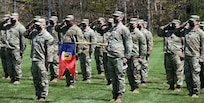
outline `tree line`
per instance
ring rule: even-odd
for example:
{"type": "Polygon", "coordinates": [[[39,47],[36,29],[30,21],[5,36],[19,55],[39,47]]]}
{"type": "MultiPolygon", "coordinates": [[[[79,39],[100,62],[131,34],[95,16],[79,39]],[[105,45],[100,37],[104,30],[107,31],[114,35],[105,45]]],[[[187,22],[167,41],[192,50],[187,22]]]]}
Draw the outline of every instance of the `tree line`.
{"type": "Polygon", "coordinates": [[[66,15],[71,14],[75,15],[77,23],[78,21],[79,23],[81,19],[85,18],[89,18],[91,22],[92,21],[96,21],[98,17],[103,17],[108,18],[112,16],[111,14],[116,10],[120,10],[126,13],[126,17],[124,22],[128,23],[128,20],[132,17],[136,17],[141,18],[149,22],[149,29],[154,32],[157,32],[158,27],[165,24],[170,20],[175,19],[179,19],[182,21],[186,21],[189,17],[191,14],[195,14],[199,15],[201,19],[204,17],[204,13],[202,11],[204,8],[204,0],[0,0],[0,16],[2,16],[7,13],[17,12],[21,15],[20,16],[21,21],[25,24],[28,22],[36,15],[47,17],[49,16],[49,14],[58,16],[60,21],[66,16],[66,15]]]}

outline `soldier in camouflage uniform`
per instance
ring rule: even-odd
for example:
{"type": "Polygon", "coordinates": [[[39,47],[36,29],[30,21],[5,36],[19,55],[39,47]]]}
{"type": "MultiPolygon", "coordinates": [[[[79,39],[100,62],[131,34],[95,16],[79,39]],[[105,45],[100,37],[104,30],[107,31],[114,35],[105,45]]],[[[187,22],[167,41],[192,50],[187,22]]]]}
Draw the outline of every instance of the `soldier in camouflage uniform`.
{"type": "Polygon", "coordinates": [[[126,65],[127,61],[130,57],[132,49],[132,40],[130,32],[127,27],[124,26],[122,22],[124,16],[123,12],[119,11],[115,11],[114,15],[113,13],[115,26],[112,28],[108,43],[108,55],[107,53],[108,59],[108,64],[112,81],[112,86],[113,90],[112,91],[113,97],[111,101],[120,102],[122,101],[122,95],[124,94],[125,90],[125,74],[126,68],[123,68],[124,65],[126,65]]]}
{"type": "Polygon", "coordinates": [[[139,89],[139,85],[141,82],[141,74],[140,74],[142,70],[141,71],[142,67],[142,65],[145,63],[141,63],[147,58],[145,58],[147,50],[146,40],[145,37],[139,29],[137,28],[138,22],[136,18],[131,18],[130,25],[129,30],[130,28],[131,34],[131,35],[133,43],[133,47],[131,55],[131,57],[128,61],[128,65],[127,74],[130,86],[131,86],[131,91],[134,93],[139,93],[138,87],[139,89]]]}
{"type": "Polygon", "coordinates": [[[166,72],[167,83],[169,84],[169,90],[170,90],[180,91],[181,86],[183,83],[183,79],[184,73],[183,75],[184,70],[183,65],[184,67],[184,53],[183,55],[184,47],[184,37],[180,34],[175,33],[176,28],[179,28],[180,26],[180,21],[178,20],[174,20],[167,25],[160,27],[162,31],[163,31],[161,35],[163,35],[164,39],[164,60],[166,72]],[[176,88],[175,90],[175,86],[176,84],[176,88]]]}
{"type": "Polygon", "coordinates": [[[143,86],[146,82],[148,77],[148,63],[149,57],[152,51],[153,43],[153,38],[152,33],[145,28],[144,21],[143,20],[139,20],[138,23],[138,27],[141,32],[142,32],[145,37],[147,46],[147,53],[145,57],[147,59],[144,59],[142,63],[144,64],[142,64],[141,73],[141,82],[143,86]]]}
{"type": "Polygon", "coordinates": [[[35,23],[36,27],[36,30],[32,32],[31,33],[33,34],[29,34],[33,37],[30,39],[33,39],[32,46],[33,51],[32,52],[32,58],[31,56],[32,62],[31,73],[32,73],[34,85],[35,87],[37,99],[39,101],[45,101],[45,99],[48,94],[48,72],[46,66],[48,64],[53,63],[53,52],[52,46],[54,43],[54,39],[49,33],[46,29],[46,23],[45,19],[41,18],[42,19],[37,19],[39,20],[35,23]]]}
{"type": "Polygon", "coordinates": [[[24,34],[26,30],[24,26],[18,21],[18,13],[12,13],[11,18],[11,27],[7,32],[9,48],[8,49],[8,56],[10,57],[9,59],[10,63],[8,64],[9,66],[9,74],[11,79],[11,83],[15,84],[19,84],[20,83],[19,81],[22,76],[22,72],[21,67],[23,53],[26,46],[25,40],[26,42],[26,40],[23,35],[24,34]]]}
{"type": "MultiPolygon", "coordinates": [[[[108,68],[108,63],[107,50],[107,46],[103,46],[103,63],[105,72],[105,76],[107,81],[107,85],[111,85],[112,81],[111,83],[112,79],[111,81],[110,70],[108,68]]],[[[109,30],[105,33],[104,32],[103,39],[103,43],[108,44],[108,40],[110,36],[110,33],[112,29],[114,26],[113,18],[109,18],[108,20],[107,27],[108,25],[107,29],[109,30]]]]}
{"type": "MultiPolygon", "coordinates": [[[[202,63],[204,60],[204,33],[199,27],[199,22],[198,22],[200,17],[196,15],[192,15],[189,20],[187,25],[183,28],[179,28],[183,30],[183,32],[182,32],[185,36],[184,54],[185,55],[184,66],[184,70],[185,78],[187,86],[187,88],[189,92],[189,96],[191,96],[194,98],[198,98],[200,93],[200,74],[201,68],[199,62],[202,63]]],[[[178,31],[182,31],[180,30],[178,29],[178,31]]]]}
{"type": "Polygon", "coordinates": [[[58,72],[58,41],[60,41],[59,37],[58,32],[55,31],[55,27],[56,27],[58,21],[58,17],[56,16],[51,16],[50,20],[50,24],[47,28],[48,32],[53,36],[55,44],[53,46],[54,53],[53,56],[53,63],[48,66],[48,67],[50,70],[50,82],[57,82],[58,72]]]}
{"type": "MultiPolygon", "coordinates": [[[[67,25],[68,26],[70,27],[66,33],[63,38],[63,42],[82,42],[84,41],[84,37],[82,33],[82,31],[75,23],[74,16],[72,15],[68,15],[65,20],[67,21],[65,21],[67,25]]],[[[68,70],[67,68],[65,72],[67,87],[73,88],[74,86],[74,78],[72,78],[70,72],[68,70]]],[[[82,52],[83,46],[84,45],[77,45],[76,48],[76,53],[79,57],[82,52]]]]}
{"type": "MultiPolygon", "coordinates": [[[[98,74],[103,74],[104,70],[103,59],[103,53],[101,45],[100,47],[98,44],[95,48],[94,54],[96,63],[96,67],[98,72],[98,74]]],[[[97,42],[98,43],[102,43],[103,41],[103,36],[105,32],[107,32],[106,28],[108,28],[106,26],[105,19],[101,17],[98,19],[98,25],[99,25],[96,30],[97,34],[96,32],[97,42]]]]}
{"type": "MultiPolygon", "coordinates": [[[[201,89],[204,90],[204,63],[201,62],[200,64],[201,66],[201,70],[200,77],[201,85],[201,89]]],[[[204,21],[203,21],[199,23],[200,29],[202,29],[204,32],[204,21]]]]}
{"type": "Polygon", "coordinates": [[[1,26],[0,29],[0,49],[1,47],[0,51],[1,55],[2,66],[4,73],[4,78],[6,79],[10,79],[8,69],[8,58],[9,58],[11,57],[7,57],[7,49],[8,45],[7,36],[7,30],[10,29],[11,25],[10,27],[10,14],[5,14],[3,20],[0,25],[1,26]]]}
{"type": "MultiPolygon", "coordinates": [[[[92,72],[91,65],[91,54],[94,48],[94,46],[92,45],[85,45],[81,54],[80,55],[81,71],[82,69],[83,81],[85,81],[90,82],[91,76],[91,70],[92,72]]],[[[87,42],[96,43],[95,33],[89,26],[89,19],[83,19],[81,23],[81,26],[85,41],[87,42]]]]}

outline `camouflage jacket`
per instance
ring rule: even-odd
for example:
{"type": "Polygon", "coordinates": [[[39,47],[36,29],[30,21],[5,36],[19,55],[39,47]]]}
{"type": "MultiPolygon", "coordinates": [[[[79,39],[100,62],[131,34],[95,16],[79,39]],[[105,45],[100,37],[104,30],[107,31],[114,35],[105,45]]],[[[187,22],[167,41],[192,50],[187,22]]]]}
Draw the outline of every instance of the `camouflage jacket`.
{"type": "MultiPolygon", "coordinates": [[[[96,43],[97,42],[95,32],[89,27],[87,28],[83,31],[84,38],[86,42],[96,43]]],[[[87,48],[85,49],[89,48],[89,50],[92,50],[92,52],[95,46],[93,45],[84,45],[84,48],[87,48]]]]}
{"type": "MultiPolygon", "coordinates": [[[[84,37],[82,31],[77,25],[74,25],[70,27],[66,33],[63,38],[63,42],[83,42],[84,41],[84,37]]],[[[76,48],[76,52],[79,53],[82,51],[83,47],[83,45],[77,45],[76,48]]]]}
{"type": "Polygon", "coordinates": [[[111,34],[109,38],[108,45],[108,54],[106,54],[110,57],[115,57],[124,58],[122,57],[130,58],[131,56],[132,48],[132,44],[133,46],[132,41],[131,34],[127,27],[125,26],[121,23],[120,23],[114,27],[113,28],[111,32],[111,34]]]}
{"type": "Polygon", "coordinates": [[[162,34],[161,34],[164,38],[164,53],[173,54],[183,55],[184,47],[184,37],[180,36],[177,36],[181,33],[180,32],[176,33],[175,30],[165,30],[165,28],[162,32],[162,34]]]}
{"type": "MultiPolygon", "coordinates": [[[[101,43],[108,44],[109,39],[111,34],[111,28],[108,32],[104,33],[103,38],[103,42],[101,43]]],[[[103,46],[103,52],[107,52],[107,46],[103,46]]]]}
{"type": "Polygon", "coordinates": [[[54,39],[49,33],[47,30],[44,30],[40,32],[36,31],[31,33],[33,33],[32,35],[34,36],[32,42],[33,40],[32,45],[32,61],[40,61],[49,62],[53,62],[53,51],[52,47],[54,43],[54,39]]]}
{"type": "Polygon", "coordinates": [[[18,22],[18,23],[10,28],[7,32],[7,38],[8,36],[7,40],[8,39],[9,46],[16,49],[17,50],[24,50],[26,45],[26,40],[24,36],[23,36],[26,31],[26,29],[22,24],[18,22]]]}
{"type": "Polygon", "coordinates": [[[192,30],[185,35],[185,52],[184,50],[185,56],[192,56],[199,57],[203,59],[204,59],[204,32],[199,28],[194,29],[196,30],[192,30]]]}
{"type": "Polygon", "coordinates": [[[153,47],[153,37],[151,32],[146,29],[144,29],[140,31],[145,35],[147,47],[147,54],[151,54],[153,47]]]}
{"type": "Polygon", "coordinates": [[[135,29],[134,32],[131,33],[131,35],[133,43],[133,47],[131,56],[140,58],[144,59],[147,53],[147,48],[146,39],[144,34],[142,34],[142,32],[137,29],[135,29]]]}

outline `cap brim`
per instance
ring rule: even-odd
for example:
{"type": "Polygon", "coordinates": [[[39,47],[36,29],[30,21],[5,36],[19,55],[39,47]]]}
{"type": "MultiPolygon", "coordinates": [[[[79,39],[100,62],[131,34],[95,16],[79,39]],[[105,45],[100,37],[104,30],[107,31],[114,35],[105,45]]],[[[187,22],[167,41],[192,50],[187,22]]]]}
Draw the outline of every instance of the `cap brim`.
{"type": "Polygon", "coordinates": [[[41,23],[39,22],[35,22],[36,25],[41,25],[41,23]]]}
{"type": "Polygon", "coordinates": [[[129,23],[133,24],[137,22],[134,21],[130,21],[129,23]]]}
{"type": "Polygon", "coordinates": [[[192,21],[196,21],[197,19],[190,18],[189,20],[192,21]]]}

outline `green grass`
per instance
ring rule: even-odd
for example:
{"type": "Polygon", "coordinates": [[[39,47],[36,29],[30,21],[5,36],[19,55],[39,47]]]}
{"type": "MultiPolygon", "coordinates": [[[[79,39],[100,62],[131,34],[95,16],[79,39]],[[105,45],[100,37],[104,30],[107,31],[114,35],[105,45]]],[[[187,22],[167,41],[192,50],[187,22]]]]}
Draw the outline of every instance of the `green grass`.
{"type": "MultiPolygon", "coordinates": [[[[187,96],[188,91],[187,91],[185,82],[182,88],[182,92],[176,92],[167,90],[168,86],[165,82],[166,82],[165,75],[165,70],[163,64],[163,55],[162,38],[154,38],[154,45],[153,52],[150,59],[149,64],[149,78],[148,83],[144,86],[140,87],[140,94],[133,94],[129,91],[130,87],[126,77],[126,91],[123,97],[123,103],[204,103],[204,91],[201,91],[200,98],[196,99],[190,98],[192,97],[187,96]]],[[[111,95],[112,88],[105,85],[106,83],[104,76],[98,75],[96,69],[95,65],[95,61],[93,61],[92,64],[93,75],[92,82],[88,83],[82,82],[82,75],[80,74],[77,75],[77,83],[75,84],[75,88],[70,89],[65,87],[65,77],[56,83],[49,83],[49,93],[47,97],[47,102],[60,103],[107,103],[112,97],[112,93],[111,95]]],[[[29,57],[30,53],[30,45],[26,50],[25,55],[23,59],[23,66],[22,64],[23,72],[23,76],[21,80],[21,85],[16,85],[10,84],[8,80],[0,79],[0,103],[25,103],[36,102],[35,92],[33,84],[32,79],[29,78],[31,75],[30,69],[31,61],[29,57]]],[[[0,66],[1,73],[0,71],[0,77],[4,76],[3,75],[3,70],[0,66]]],[[[78,72],[81,72],[78,66],[78,72]]]]}

